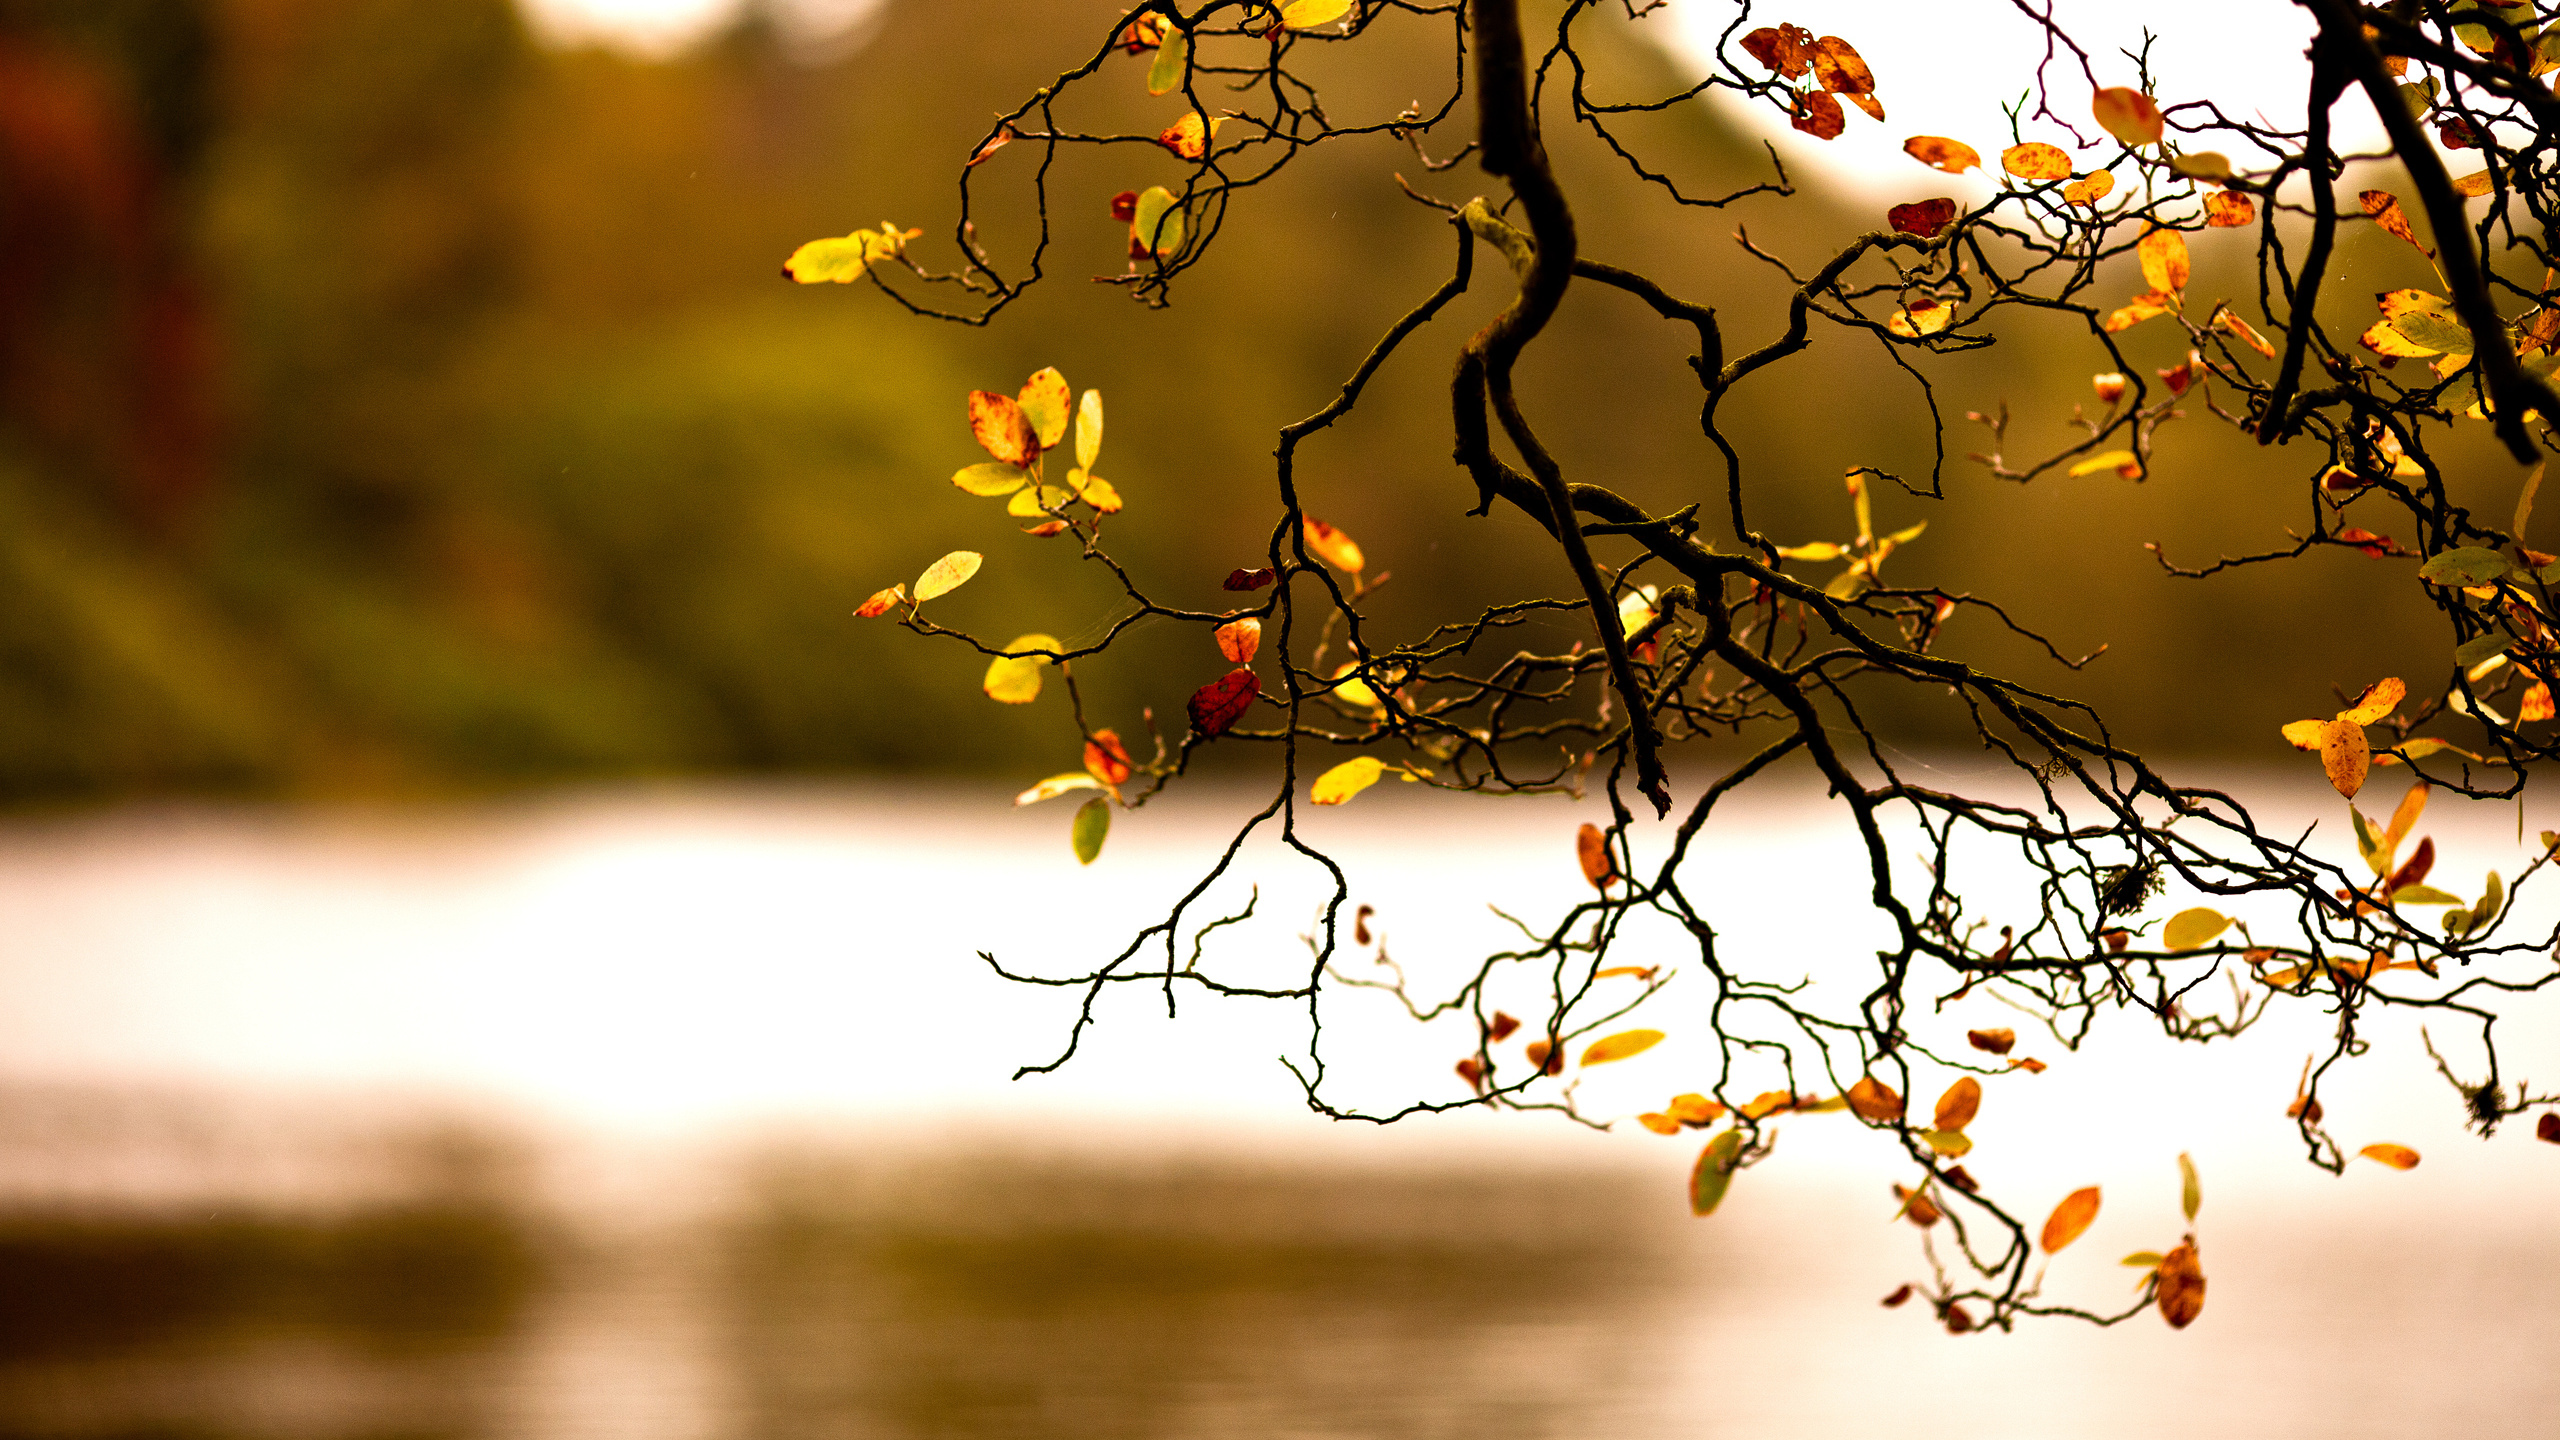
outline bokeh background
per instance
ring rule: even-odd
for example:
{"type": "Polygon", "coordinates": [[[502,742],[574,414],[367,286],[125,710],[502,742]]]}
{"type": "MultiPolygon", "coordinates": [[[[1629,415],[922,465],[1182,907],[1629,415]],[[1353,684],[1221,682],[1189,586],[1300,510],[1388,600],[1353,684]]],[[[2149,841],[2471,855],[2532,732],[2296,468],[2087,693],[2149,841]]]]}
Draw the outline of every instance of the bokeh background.
{"type": "MultiPolygon", "coordinates": [[[[2099,1045],[1983,1123],[2029,1191],[2105,1181],[2112,1206],[2065,1298],[2110,1304],[2113,1254],[2172,1241],[2175,1153],[2204,1165],[2213,1305],[2196,1332],[2055,1330],[1961,1345],[1873,1299],[1923,1272],[1879,1152],[1806,1123],[1708,1227],[1681,1213],[1682,1143],[1468,1119],[1358,1133],[1312,1120],[1274,1057],[1300,1043],[1289,1018],[1119,1006],[1064,1075],[1012,1085],[1012,1067],[1054,1055],[1072,1003],[994,982],[972,952],[1066,969],[1163,909],[1259,782],[1215,753],[1195,796],[1125,818],[1101,867],[1074,866],[1058,815],[1005,800],[1075,758],[1059,705],[992,706],[971,658],[850,612],[955,547],[990,557],[943,618],[997,633],[1093,634],[1115,614],[1111,590],[944,481],[972,458],[961,397],[1052,365],[1108,396],[1115,551],[1171,601],[1208,605],[1267,535],[1272,432],[1313,408],[1449,261],[1444,226],[1393,175],[1459,200],[1487,185],[1383,141],[1321,150],[1251,197],[1161,313],[1084,280],[1123,262],[1109,195],[1172,177],[1172,159],[1130,146],[1060,161],[1047,282],[987,330],[918,322],[862,287],[793,288],[775,272],[799,241],[894,220],[946,260],[957,170],[990,121],[1112,22],[1110,0],[811,0],[763,5],[482,0],[0,0],[0,1440],[477,1440],[481,1437],[1851,1435],[1946,1421],[1983,1435],[2559,1433],[2550,1152],[2516,1131],[2472,1146],[2409,1030],[2331,1112],[2429,1155],[2419,1172],[2325,1179],[2298,1163],[2281,1111],[2318,1017],[2238,1055],[2099,1045]]],[[[2274,731],[2374,675],[2441,669],[2404,562],[2341,553],[2198,584],[2164,579],[2143,541],[2185,560],[2270,547],[2303,522],[2305,456],[2264,454],[2199,414],[2164,428],[2152,478],[1997,482],[1960,458],[1988,438],[1953,426],[1942,502],[1882,495],[1883,523],[1931,522],[1898,573],[1995,595],[2093,666],[2068,673],[1959,625],[1945,647],[2105,706],[2126,742],[2334,824],[2274,731]]],[[[1829,147],[1703,102],[1629,126],[1685,188],[1711,193],[1767,178],[1773,143],[1800,193],[1701,214],[1634,184],[1581,132],[1550,134],[1593,252],[1719,306],[1731,348],[1775,325],[1779,293],[1731,235],[1805,261],[1912,197],[1981,189],[1900,158],[1903,134],[1938,129],[1996,151],[1997,103],[2025,87],[2014,14],[1844,6],[1896,118],[1829,147]]],[[[1391,630],[1565,581],[1533,526],[1473,519],[1443,431],[1446,355],[1505,296],[1489,283],[1451,309],[1300,462],[1310,504],[1396,575],[1373,611],[1391,630]]],[[[1568,802],[1447,808],[1383,793],[1324,818],[1417,974],[1500,942],[1480,903],[1569,904],[1568,802]]],[[[1569,467],[1671,509],[1713,476],[1678,333],[1581,291],[1526,366],[1531,403],[1569,467]]],[[[1754,518],[1785,540],[1847,537],[1846,467],[1927,475],[1934,446],[1910,381],[1870,348],[1830,340],[1728,413],[1759,475],[1754,518]]],[[[1820,896],[1846,864],[1817,795],[1781,786],[1718,844],[1729,941],[1810,968],[1858,950],[1820,896]]],[[[2160,29],[2162,74],[2282,114],[2301,35],[2291,7],[2189,6],[2079,17],[2114,44],[2160,29]]],[[[2012,454],[2063,444],[2096,356],[2028,325],[1935,372],[1946,411],[2013,409],[2012,454]]],[[[1078,675],[1089,705],[1126,734],[1206,679],[1200,636],[1160,626],[1078,675]]],[[[1439,96],[1438,31],[1402,20],[1317,68],[1346,115],[1439,96]]],[[[1599,23],[1586,56],[1604,94],[1667,88],[1696,62],[1686,0],[1639,25],[1599,23]]],[[[1382,1096],[1440,1084],[1464,1039],[1348,1019],[1349,1078],[1382,1096]]],[[[1956,785],[1983,778],[1941,696],[1879,697],[1910,763],[1956,785]]],[[[1017,267],[1031,240],[1022,145],[983,165],[982,240],[1017,267]]],[[[2333,303],[2428,278],[2405,246],[2357,231],[2341,247],[2333,303]]],[[[1296,964],[1309,876],[1258,850],[1269,961],[1296,964]]],[[[1152,134],[1162,108],[1115,59],[1077,120],[1152,134]]],[[[2504,865],[2522,816],[2445,818],[2446,867],[2504,865]]],[[[2457,439],[2452,483],[2491,514],[2513,505],[2514,467],[2457,439]]],[[[2200,237],[2195,294],[2255,292],[2244,236],[2200,237]]],[[[2166,329],[2129,346],[2150,367],[2184,358],[2166,329]]]]}

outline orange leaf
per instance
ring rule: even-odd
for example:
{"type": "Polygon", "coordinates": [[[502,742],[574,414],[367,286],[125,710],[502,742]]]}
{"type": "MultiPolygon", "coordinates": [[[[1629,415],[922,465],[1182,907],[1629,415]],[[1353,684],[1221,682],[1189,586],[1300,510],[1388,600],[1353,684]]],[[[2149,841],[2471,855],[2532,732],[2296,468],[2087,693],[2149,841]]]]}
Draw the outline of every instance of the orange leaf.
{"type": "Polygon", "coordinates": [[[2537,722],[2553,719],[2560,710],[2555,708],[2554,699],[2548,683],[2536,682],[2526,693],[2520,702],[2519,723],[2537,722]]]}
{"type": "Polygon", "coordinates": [[[2027,142],[2004,149],[2001,159],[2003,169],[2012,176],[2029,180],[2050,180],[2070,177],[2073,168],[2068,154],[2056,146],[2041,142],[2027,142]]]}
{"type": "Polygon", "coordinates": [[[1980,154],[1972,147],[1960,141],[1941,136],[1913,136],[1905,141],[1905,152],[1922,163],[1952,174],[1960,174],[1969,169],[1981,167],[1980,154]]]}
{"type": "Polygon", "coordinates": [[[1679,1121],[1665,1114],[1652,1112],[1648,1112],[1638,1115],[1637,1120],[1647,1129],[1661,1135],[1678,1135],[1683,1128],[1679,1121]]]}
{"type": "Polygon", "coordinates": [[[2106,196],[2111,193],[2115,185],[2115,178],[2111,171],[2100,170],[2063,187],[2062,197],[2067,204],[2093,208],[2106,196]]]}
{"type": "Polygon", "coordinates": [[[2094,91],[2092,111],[2097,122],[2120,142],[2130,148],[2157,142],[2163,134],[2164,121],[2153,97],[2128,87],[2109,87],[2094,91]]]}
{"type": "Polygon", "coordinates": [[[1796,93],[1791,121],[1793,128],[1824,140],[1835,139],[1845,129],[1845,117],[1837,99],[1826,90],[1796,93]]]}
{"type": "Polygon", "coordinates": [[[998,462],[1027,468],[1041,452],[1038,437],[1030,421],[1013,398],[987,391],[971,391],[968,400],[968,411],[973,437],[998,462]]]}
{"type": "Polygon", "coordinates": [[[1310,517],[1305,522],[1304,530],[1307,547],[1328,564],[1347,572],[1357,573],[1364,567],[1365,559],[1362,550],[1346,533],[1327,523],[1310,517]]]}
{"type": "Polygon", "coordinates": [[[1590,1044],[1583,1053],[1580,1063],[1585,1067],[1623,1060],[1644,1052],[1661,1042],[1665,1037],[1664,1032],[1650,1029],[1634,1029],[1607,1036],[1590,1044]]]}
{"type": "Polygon", "coordinates": [[[906,599],[906,590],[903,582],[874,593],[854,612],[857,618],[873,618],[885,613],[906,599]]]}
{"type": "Polygon", "coordinates": [[[2407,1171],[2416,1168],[2421,1158],[2417,1152],[2405,1146],[2389,1143],[2375,1143],[2363,1147],[2359,1153],[2362,1157],[2371,1158],[2396,1170],[2407,1171]]]}
{"type": "Polygon", "coordinates": [[[1862,1119],[1881,1124],[1890,1123],[1901,1118],[1906,1111],[1905,1101],[1899,1093],[1870,1075],[1853,1084],[1845,1094],[1849,1108],[1862,1119]]]}
{"type": "Polygon", "coordinates": [[[1127,781],[1134,768],[1124,745],[1112,729],[1095,730],[1083,747],[1083,762],[1088,773],[1106,785],[1115,787],[1127,781]]]}
{"type": "Polygon", "coordinates": [[[2361,725],[2349,718],[2338,718],[2323,726],[2320,748],[2323,769],[2333,786],[2343,796],[2352,800],[2360,790],[2370,770],[2369,743],[2361,725]]]}
{"type": "Polygon", "coordinates": [[[2374,219],[2382,229],[2410,244],[2432,258],[2436,252],[2420,243],[2394,194],[2381,190],[2368,190],[2360,193],[2359,202],[2366,214],[2374,219]]]}
{"type": "Polygon", "coordinates": [[[1961,1131],[1977,1116],[1982,1097],[1982,1088],[1976,1078],[1965,1076],[1956,1081],[1940,1098],[1935,1108],[1934,1128],[1943,1131],[1961,1131]]]}
{"type": "Polygon", "coordinates": [[[1953,222],[1958,212],[1957,202],[1947,196],[1893,206],[1887,212],[1888,223],[1894,230],[1924,239],[1933,239],[1953,222]]]}
{"type": "Polygon", "coordinates": [[[1609,853],[1604,832],[1598,826],[1585,822],[1577,833],[1577,852],[1582,871],[1590,883],[1603,890],[1616,879],[1613,859],[1609,853]]]}
{"type": "Polygon", "coordinates": [[[2101,329],[2108,333],[2117,333],[2145,320],[2169,312],[2174,303],[2171,297],[2156,290],[2137,296],[2124,307],[2109,314],[2101,323],[2101,329]]]}
{"type": "Polygon", "coordinates": [[[1520,1022],[1506,1012],[1497,1010],[1487,1029],[1488,1039],[1494,1043],[1499,1043],[1507,1039],[1519,1029],[1520,1022]]]}
{"type": "Polygon", "coordinates": [[[1601,979],[1631,976],[1649,981],[1658,973],[1658,966],[1612,966],[1595,971],[1593,979],[1601,979]]]}
{"type": "Polygon", "coordinates": [[[1935,1225],[1942,1216],[1941,1209],[1924,1193],[1908,1189],[1896,1183],[1892,1189],[1901,1206],[1898,1215],[1925,1229],[1935,1225]]]}
{"type": "Polygon", "coordinates": [[[1219,627],[1215,632],[1215,641],[1222,655],[1231,662],[1238,665],[1250,664],[1258,651],[1262,628],[1259,619],[1247,617],[1219,627]]]}
{"type": "Polygon", "coordinates": [[[2014,1046],[2016,1038],[2014,1030],[2007,1028],[1968,1030],[1967,1035],[1968,1043],[1974,1048],[1996,1055],[2007,1055],[2014,1046]]]}
{"type": "Polygon", "coordinates": [[[1746,34],[1740,42],[1745,50],[1764,65],[1788,79],[1797,79],[1805,74],[1815,49],[1815,41],[1811,33],[1791,24],[1782,24],[1775,27],[1763,27],[1746,34]]]}
{"type": "Polygon", "coordinates": [[[1883,121],[1881,106],[1873,102],[1874,78],[1867,64],[1851,44],[1838,36],[1822,36],[1816,43],[1812,61],[1816,77],[1828,92],[1849,98],[1874,119],[1883,121]]]}
{"type": "Polygon", "coordinates": [[[2256,214],[2254,202],[2248,194],[2222,189],[2205,197],[2206,224],[2210,227],[2230,228],[2246,226],[2254,222],[2256,214]]]}
{"type": "Polygon", "coordinates": [[[2056,1253],[2084,1233],[2099,1212],[2101,1201],[2101,1188],[2093,1186],[2075,1191],[2064,1199],[2051,1214],[2043,1228],[2040,1239],[2041,1247],[2049,1254],[2056,1253]]]}
{"type": "Polygon", "coordinates": [[[2392,713],[2407,695],[2406,683],[2396,677],[2387,677],[2367,687],[2354,704],[2338,713],[2338,718],[2362,725],[2378,723],[2392,713]]]}
{"type": "Polygon", "coordinates": [[[1692,1128],[1701,1128],[1708,1125],[1726,1112],[1723,1105],[1697,1093],[1685,1093],[1673,1097],[1667,1108],[1668,1114],[1682,1125],[1692,1128]]]}
{"type": "Polygon", "coordinates": [[[1564,1067],[1564,1058],[1560,1047],[1545,1039],[1528,1042],[1524,1052],[1529,1063],[1548,1075],[1560,1074],[1564,1067]]]}
{"type": "Polygon", "coordinates": [[[2182,1329],[2199,1316],[2204,1300],[2206,1283],[2193,1242],[2189,1240],[2175,1248],[2164,1257],[2156,1273],[2156,1295],[2163,1318],[2173,1328],[2182,1329]]]}
{"type": "Polygon", "coordinates": [[[1207,146],[1225,117],[1206,122],[1200,114],[1192,112],[1156,136],[1156,141],[1184,159],[1199,160],[1206,152],[1207,146]]]}
{"type": "Polygon", "coordinates": [[[2226,308],[2220,311],[2215,318],[2214,328],[2234,336],[2266,358],[2274,358],[2277,353],[2273,345],[2235,313],[2226,308]]]}
{"type": "Polygon", "coordinates": [[[2154,292],[2174,295],[2183,291],[2189,281],[2191,269],[2187,244],[2177,231],[2154,229],[2145,235],[2137,246],[2138,257],[2146,282],[2154,292]]]}
{"type": "Polygon", "coordinates": [[[1239,668],[1201,687],[1188,701],[1188,713],[1194,728],[1204,736],[1213,737],[1226,733],[1242,717],[1258,693],[1258,684],[1251,668],[1239,668]]]}

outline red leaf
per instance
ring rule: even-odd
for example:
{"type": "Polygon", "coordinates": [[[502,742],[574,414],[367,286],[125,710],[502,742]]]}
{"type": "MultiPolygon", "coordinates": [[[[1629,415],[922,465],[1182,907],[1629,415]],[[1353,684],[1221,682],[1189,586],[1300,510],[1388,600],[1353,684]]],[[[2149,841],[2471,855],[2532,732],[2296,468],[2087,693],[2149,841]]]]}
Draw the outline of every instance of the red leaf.
{"type": "Polygon", "coordinates": [[[1237,592],[1250,592],[1273,584],[1276,579],[1275,573],[1269,568],[1244,569],[1239,568],[1232,571],[1222,584],[1225,590],[1237,592]]]}
{"type": "Polygon", "coordinates": [[[1924,239],[1933,239],[1953,222],[1958,212],[1958,204],[1950,197],[1937,197],[1931,199],[1894,206],[1887,213],[1888,222],[1894,230],[1924,239]]]}
{"type": "Polygon", "coordinates": [[[978,148],[966,163],[967,167],[973,167],[985,160],[996,151],[1012,141],[1016,137],[1009,124],[998,127],[998,131],[978,148]]]}
{"type": "Polygon", "coordinates": [[[2560,1112],[2546,1111],[2539,1119],[2536,1132],[2537,1138],[2543,1141],[2560,1144],[2560,1112]]]}
{"type": "Polygon", "coordinates": [[[2391,537],[2355,527],[2348,527],[2338,532],[2336,538],[2374,558],[2393,558],[2410,554],[2391,537]]]}
{"type": "Polygon", "coordinates": [[[1088,773],[1106,785],[1116,786],[1126,782],[1135,769],[1123,743],[1112,729],[1101,729],[1095,731],[1083,748],[1083,762],[1088,773]]]}
{"type": "Polygon", "coordinates": [[[1914,1292],[1914,1287],[1906,1282],[1882,1300],[1881,1304],[1886,1308],[1896,1308],[1910,1300],[1914,1292]]]}
{"type": "Polygon", "coordinates": [[[2430,873],[2436,857],[2431,836],[2422,838],[2417,848],[2406,863],[2399,867],[2384,884],[2381,892],[2386,896],[2404,887],[2421,884],[2430,873]]]}
{"type": "Polygon", "coordinates": [[[1258,693],[1258,684],[1253,670],[1241,667],[1200,688],[1188,701],[1188,712],[1195,730],[1206,738],[1225,734],[1242,717],[1258,693]]]}
{"type": "Polygon", "coordinates": [[[1112,220],[1127,223],[1134,220],[1138,196],[1136,191],[1123,191],[1113,197],[1110,207],[1112,220]]]}
{"type": "Polygon", "coordinates": [[[2481,148],[2481,139],[2477,131],[2467,122],[2457,117],[2444,120],[2439,127],[2439,137],[2442,144],[2449,149],[2481,148]]]}
{"type": "Polygon", "coordinates": [[[1791,123],[1795,129],[1824,140],[1836,138],[1845,128],[1845,116],[1837,99],[1826,90],[1796,94],[1791,123]]]}

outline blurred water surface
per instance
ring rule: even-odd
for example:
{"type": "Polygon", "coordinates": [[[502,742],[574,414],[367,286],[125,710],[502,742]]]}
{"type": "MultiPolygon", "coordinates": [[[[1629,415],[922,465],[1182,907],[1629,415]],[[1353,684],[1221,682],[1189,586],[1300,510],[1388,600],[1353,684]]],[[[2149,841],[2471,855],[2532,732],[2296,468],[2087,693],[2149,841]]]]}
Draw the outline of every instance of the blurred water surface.
{"type": "MultiPolygon", "coordinates": [[[[1072,999],[993,982],[974,949],[1031,969],[1069,969],[1180,885],[1247,797],[1231,793],[1131,815],[1094,871],[1076,868],[1054,816],[964,789],[624,791],[447,812],[143,811],[9,825],[0,853],[0,1438],[1086,1436],[1846,1436],[1949,1426],[1979,1436],[2560,1434],[2560,1239],[2550,1217],[2560,1152],[2514,1127],[2478,1144],[2405,1036],[2378,1029],[2377,1078],[2331,1102],[2340,1137],[2417,1145],[2421,1169],[2324,1177],[2298,1163],[2280,1116],[2306,1031],[2180,1053],[2105,1035],[2043,1076],[1995,1085],[1969,1165],[2029,1195],[2103,1181],[2108,1209],[2047,1279],[2050,1296],[2104,1308],[2130,1290],[2112,1258],[2176,1238],[2175,1152],[2198,1155],[2210,1304],[2195,1328],[2047,1326],[1958,1340],[1876,1298],[1927,1273],[1912,1230],[1890,1220],[1893,1159],[1868,1136],[1807,1116],[1710,1221],[1690,1221],[1679,1196],[1694,1144],[1521,1117],[1353,1128],[1309,1118],[1274,1058],[1294,1044],[1291,1016],[1192,1008],[1169,1024],[1154,991],[1105,1003],[1084,1054],[1057,1076],[1010,1084],[1011,1066],[1055,1054],[1072,999]]],[[[1374,810],[1320,816],[1407,968],[1423,977],[1496,930],[1483,899],[1534,918],[1572,894],[1566,805],[1458,806],[1379,795],[1374,810]]],[[[1843,921],[1808,927],[1798,897],[1838,854],[1810,808],[1742,814],[1726,850],[1730,954],[1819,970],[1856,952],[1843,921]]],[[[1351,1099],[1442,1083],[1454,1041],[1350,1010],[1340,1019],[1351,1099]]],[[[1261,930],[1235,936],[1239,963],[1300,957],[1311,889],[1262,864],[1261,930]]],[[[1681,1074],[1679,992],[1657,1070],[1590,1080],[1586,1099],[1614,1114],[1681,1074]]],[[[2505,813],[2435,827],[2451,873],[2513,843],[2505,813]]],[[[2521,1033],[2509,1071],[2549,1072],[2549,1027],[2521,1033]]]]}

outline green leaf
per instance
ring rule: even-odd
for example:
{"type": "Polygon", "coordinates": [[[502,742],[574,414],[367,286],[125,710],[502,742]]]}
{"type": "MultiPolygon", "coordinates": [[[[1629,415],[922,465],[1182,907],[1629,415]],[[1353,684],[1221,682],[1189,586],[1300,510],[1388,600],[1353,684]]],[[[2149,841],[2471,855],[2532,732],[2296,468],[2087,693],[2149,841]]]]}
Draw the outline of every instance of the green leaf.
{"type": "Polygon", "coordinates": [[[1187,33],[1177,28],[1169,29],[1148,72],[1146,83],[1149,95],[1164,95],[1181,87],[1185,76],[1191,41],[1187,33]]]}
{"type": "Polygon", "coordinates": [[[2434,78],[2430,77],[2420,82],[2403,83],[2398,88],[2413,117],[2422,119],[2433,109],[2438,86],[2434,78]]]}
{"type": "Polygon", "coordinates": [[[1932,1129],[1918,1132],[1920,1138],[1939,1154],[1952,1158],[1959,1158],[1970,1152],[1974,1142],[1960,1130],[1940,1130],[1932,1129]]]}
{"type": "Polygon", "coordinates": [[[2435,584],[2465,588],[2488,584],[2508,574],[2512,568],[2509,562],[2495,550],[2479,547],[2462,547],[2437,554],[2425,562],[2418,572],[2421,579],[2435,584]]]}
{"type": "Polygon", "coordinates": [[[2390,903],[2394,905],[2461,905],[2466,903],[2457,896],[2423,884],[2412,884],[2393,891],[2389,897],[2390,903]]]}
{"type": "Polygon", "coordinates": [[[1042,669],[1050,663],[1049,655],[1023,652],[1043,650],[1056,651],[1064,649],[1054,637],[1036,633],[1019,636],[1005,648],[1007,653],[990,661],[982,687],[989,697],[1005,704],[1027,704],[1037,698],[1042,688],[1042,669]]]}
{"type": "Polygon", "coordinates": [[[1693,1215],[1701,1217],[1713,1214],[1725,1196],[1740,1156],[1742,1137],[1739,1130],[1730,1129],[1716,1135],[1703,1149],[1694,1167],[1690,1182],[1690,1195],[1693,1215]]]}
{"type": "Polygon", "coordinates": [[[1151,186],[1141,193],[1136,204],[1133,225],[1133,236],[1158,256],[1169,256],[1180,248],[1184,234],[1184,214],[1172,193],[1162,186],[1151,186]]]}
{"type": "Polygon", "coordinates": [[[1020,489],[1029,479],[1028,471],[995,461],[968,466],[952,475],[952,484],[970,494],[987,497],[1001,497],[1020,489]]]}
{"type": "Polygon", "coordinates": [[[2187,1220],[2192,1226],[2200,1208],[2201,1193],[2198,1173],[2190,1155],[2183,1152],[2178,1156],[2182,1179],[2182,1209],[2187,1220]]]}
{"type": "Polygon", "coordinates": [[[2516,642],[2517,637],[2500,633],[2490,633],[2475,638],[2458,647],[2453,656],[2457,666],[2466,670],[2491,658],[2506,653],[2516,642]]]}
{"type": "Polygon", "coordinates": [[[2475,925],[2491,921],[2504,906],[2505,891],[2502,879],[2498,872],[2493,871],[2488,874],[2483,898],[2473,910],[2475,925]]]}
{"type": "Polygon", "coordinates": [[[1089,865],[1100,855],[1111,824],[1111,809],[1109,800],[1097,795],[1083,804],[1076,812],[1071,827],[1071,845],[1080,864],[1089,865]]]}
{"type": "Polygon", "coordinates": [[[1104,416],[1102,399],[1097,390],[1086,390],[1081,397],[1076,418],[1076,469],[1089,472],[1094,468],[1102,441],[1104,416]]]}
{"type": "Polygon", "coordinates": [[[2161,932],[2163,948],[2174,953],[2193,951],[2212,941],[2232,923],[2229,917],[2209,908],[2195,907],[2181,912],[2170,919],[2161,932]]]}
{"type": "Polygon", "coordinates": [[[2361,813],[2351,802],[2350,807],[2351,818],[2360,854],[2376,876],[2384,875],[2391,867],[2396,849],[2361,813]]]}
{"type": "Polygon", "coordinates": [[[2474,341],[2469,331],[2459,324],[2424,311],[2411,311],[2389,322],[2394,330],[2413,343],[2442,354],[2469,355],[2473,353],[2474,341]]]}

